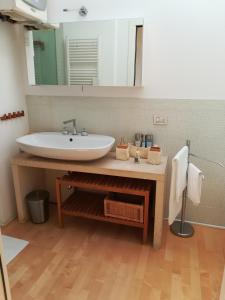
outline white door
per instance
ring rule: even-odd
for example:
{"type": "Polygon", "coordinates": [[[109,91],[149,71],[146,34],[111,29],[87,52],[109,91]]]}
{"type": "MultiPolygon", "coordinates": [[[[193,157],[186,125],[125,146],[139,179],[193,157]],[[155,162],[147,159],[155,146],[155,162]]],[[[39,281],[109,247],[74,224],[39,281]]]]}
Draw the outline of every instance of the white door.
{"type": "Polygon", "coordinates": [[[3,270],[2,266],[1,257],[0,258],[0,299],[7,300],[6,295],[5,285],[3,275],[3,270]]]}

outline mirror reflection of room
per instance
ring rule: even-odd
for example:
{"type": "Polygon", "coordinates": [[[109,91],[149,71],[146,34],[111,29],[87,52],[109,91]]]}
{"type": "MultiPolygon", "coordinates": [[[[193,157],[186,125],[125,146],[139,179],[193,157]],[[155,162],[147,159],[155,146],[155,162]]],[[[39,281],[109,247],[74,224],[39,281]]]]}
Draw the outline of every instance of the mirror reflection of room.
{"type": "Polygon", "coordinates": [[[36,30],[27,33],[29,41],[27,48],[27,62],[29,69],[29,83],[32,85],[67,85],[71,86],[78,85],[109,86],[141,86],[142,78],[142,59],[143,37],[143,19],[135,18],[137,19],[123,19],[99,21],[79,22],[70,22],[61,24],[59,29],[53,30],[36,30]]]}

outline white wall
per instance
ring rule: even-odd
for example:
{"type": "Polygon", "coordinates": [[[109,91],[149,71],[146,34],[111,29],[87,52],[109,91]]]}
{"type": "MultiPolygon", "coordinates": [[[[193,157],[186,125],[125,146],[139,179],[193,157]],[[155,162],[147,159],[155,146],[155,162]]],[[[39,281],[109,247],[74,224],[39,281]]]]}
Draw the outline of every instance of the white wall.
{"type": "MultiPolygon", "coordinates": [[[[0,22],[0,64],[1,68],[0,77],[0,115],[14,111],[23,110],[27,113],[24,92],[24,83],[22,63],[24,63],[23,58],[24,45],[23,32],[19,26],[0,22]]],[[[27,117],[21,118],[4,122],[0,121],[0,223],[4,224],[16,216],[14,193],[10,164],[10,160],[13,155],[18,152],[15,141],[16,137],[22,135],[28,131],[28,124],[27,117]]]]}
{"type": "Polygon", "coordinates": [[[63,0],[65,1],[48,0],[49,11],[48,15],[49,21],[53,23],[64,22],[69,22],[85,20],[104,20],[118,18],[134,18],[146,15],[146,12],[149,11],[151,1],[147,0],[93,0],[63,0]],[[84,18],[79,16],[78,11],[84,5],[88,10],[88,15],[84,18]],[[77,9],[77,11],[63,12],[63,8],[72,9],[77,9]]]}
{"type": "MultiPolygon", "coordinates": [[[[221,0],[209,1],[211,0],[173,0],[169,1],[161,0],[125,0],[121,1],[117,0],[96,0],[58,1],[50,0],[51,8],[51,17],[55,14],[62,21],[72,21],[77,20],[77,12],[62,13],[62,8],[78,8],[82,5],[86,5],[89,10],[87,20],[98,19],[133,17],[145,17],[144,46],[144,66],[143,73],[144,81],[144,89],[135,90],[135,93],[123,89],[121,96],[170,99],[225,99],[225,87],[224,83],[225,73],[225,12],[225,2],[221,0]]],[[[109,90],[89,88],[84,95],[108,96],[109,90]]]]}
{"type": "Polygon", "coordinates": [[[225,2],[220,0],[211,1],[209,0],[185,0],[181,1],[177,0],[167,1],[160,0],[154,1],[151,0],[151,8],[149,12],[149,23],[147,35],[144,36],[148,40],[145,49],[145,81],[148,88],[146,93],[153,97],[160,98],[209,99],[225,99],[225,87],[224,83],[225,73],[225,2]],[[147,59],[147,52],[148,52],[149,59],[147,59]]]}

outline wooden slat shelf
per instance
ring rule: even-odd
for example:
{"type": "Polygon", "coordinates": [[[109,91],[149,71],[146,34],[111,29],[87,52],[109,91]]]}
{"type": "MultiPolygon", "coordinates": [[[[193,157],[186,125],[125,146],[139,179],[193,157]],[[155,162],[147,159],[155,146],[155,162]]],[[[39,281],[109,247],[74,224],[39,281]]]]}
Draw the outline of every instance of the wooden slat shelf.
{"type": "Polygon", "coordinates": [[[122,224],[134,227],[142,228],[144,227],[143,223],[136,222],[119,219],[118,218],[106,217],[104,214],[104,200],[105,196],[104,194],[100,194],[83,191],[77,191],[71,195],[63,204],[61,210],[64,215],[74,216],[103,221],[119,224],[122,224]]]}
{"type": "Polygon", "coordinates": [[[58,211],[59,225],[63,228],[63,215],[77,216],[92,219],[126,225],[134,227],[138,227],[143,229],[143,241],[146,242],[148,237],[149,207],[149,201],[152,184],[151,180],[129,178],[114,176],[88,173],[72,172],[67,175],[56,179],[56,190],[58,211]],[[100,195],[92,191],[110,192],[130,195],[141,196],[143,197],[143,223],[120,218],[116,218],[104,215],[104,200],[105,196],[104,194],[100,195]],[[61,188],[62,185],[70,186],[75,188],[75,193],[65,201],[62,201],[61,188]],[[91,191],[93,193],[82,192],[78,190],[80,188],[91,191]]]}
{"type": "Polygon", "coordinates": [[[111,191],[115,192],[128,194],[139,195],[143,196],[150,191],[152,185],[151,181],[138,179],[120,177],[101,175],[92,174],[86,173],[71,173],[73,174],[63,176],[61,181],[63,184],[96,190],[107,191],[111,191]]]}

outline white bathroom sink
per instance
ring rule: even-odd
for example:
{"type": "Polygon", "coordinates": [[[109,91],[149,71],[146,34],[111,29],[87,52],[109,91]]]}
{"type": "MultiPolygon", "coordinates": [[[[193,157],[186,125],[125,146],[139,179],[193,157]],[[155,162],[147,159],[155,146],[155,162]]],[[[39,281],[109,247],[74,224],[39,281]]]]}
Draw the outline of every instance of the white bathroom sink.
{"type": "Polygon", "coordinates": [[[62,133],[54,132],[44,132],[42,133],[37,133],[26,135],[16,139],[16,143],[17,142],[21,150],[31,154],[47,158],[67,160],[87,161],[92,160],[98,159],[106,155],[110,151],[114,144],[115,140],[113,137],[100,135],[90,134],[88,136],[72,135],[63,135],[62,133]]]}

